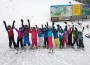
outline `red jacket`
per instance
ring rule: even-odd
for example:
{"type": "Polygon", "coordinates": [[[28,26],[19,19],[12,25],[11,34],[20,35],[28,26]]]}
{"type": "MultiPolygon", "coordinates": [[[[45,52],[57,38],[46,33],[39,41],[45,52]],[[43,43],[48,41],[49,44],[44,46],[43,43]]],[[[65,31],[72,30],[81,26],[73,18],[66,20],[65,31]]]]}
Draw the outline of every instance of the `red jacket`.
{"type": "Polygon", "coordinates": [[[38,31],[34,30],[29,30],[29,33],[31,33],[31,39],[37,39],[37,34],[39,33],[39,29],[38,31]]]}
{"type": "Polygon", "coordinates": [[[10,37],[14,37],[14,34],[12,28],[11,30],[7,30],[9,38],[10,37]]]}

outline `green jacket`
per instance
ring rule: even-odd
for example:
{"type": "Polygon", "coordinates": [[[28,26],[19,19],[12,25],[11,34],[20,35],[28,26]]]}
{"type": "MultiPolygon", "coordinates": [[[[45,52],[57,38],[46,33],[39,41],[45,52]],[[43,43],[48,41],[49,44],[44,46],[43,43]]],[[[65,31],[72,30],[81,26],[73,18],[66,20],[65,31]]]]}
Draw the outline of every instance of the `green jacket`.
{"type": "Polygon", "coordinates": [[[73,38],[78,38],[78,31],[74,30],[73,33],[73,38]]]}

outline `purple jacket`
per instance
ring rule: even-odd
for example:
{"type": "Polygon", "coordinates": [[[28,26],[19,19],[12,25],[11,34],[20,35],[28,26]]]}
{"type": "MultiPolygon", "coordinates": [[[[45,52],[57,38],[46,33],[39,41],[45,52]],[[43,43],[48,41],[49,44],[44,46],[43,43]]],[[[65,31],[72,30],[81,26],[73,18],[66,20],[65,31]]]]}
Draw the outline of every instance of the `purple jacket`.
{"type": "Polygon", "coordinates": [[[19,31],[17,28],[16,30],[18,34],[18,39],[22,39],[23,37],[23,31],[19,31]]]}

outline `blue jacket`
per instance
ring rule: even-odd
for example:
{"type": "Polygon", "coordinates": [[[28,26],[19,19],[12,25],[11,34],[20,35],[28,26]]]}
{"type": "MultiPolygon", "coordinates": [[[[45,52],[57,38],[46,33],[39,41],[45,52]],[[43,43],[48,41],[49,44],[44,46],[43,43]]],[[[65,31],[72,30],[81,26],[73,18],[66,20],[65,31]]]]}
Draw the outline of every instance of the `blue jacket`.
{"type": "Polygon", "coordinates": [[[52,37],[52,35],[53,31],[52,30],[48,30],[48,37],[52,37]]]}
{"type": "Polygon", "coordinates": [[[48,28],[48,24],[46,27],[47,31],[45,32],[44,33],[44,38],[47,37],[52,37],[54,26],[53,24],[51,29],[48,28]]]}
{"type": "Polygon", "coordinates": [[[53,32],[54,37],[55,38],[53,39],[58,38],[58,32],[56,31],[57,32],[53,32]]]}
{"type": "Polygon", "coordinates": [[[43,31],[44,37],[44,38],[48,38],[48,31],[46,30],[47,31],[43,31]]]}

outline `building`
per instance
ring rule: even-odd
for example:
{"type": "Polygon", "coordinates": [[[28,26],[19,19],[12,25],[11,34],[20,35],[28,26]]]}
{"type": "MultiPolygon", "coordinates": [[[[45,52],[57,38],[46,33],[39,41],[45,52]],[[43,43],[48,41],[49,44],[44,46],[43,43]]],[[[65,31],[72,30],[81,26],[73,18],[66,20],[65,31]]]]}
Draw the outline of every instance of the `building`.
{"type": "Polygon", "coordinates": [[[88,4],[90,4],[90,0],[74,0],[79,2],[81,3],[88,4]]]}

